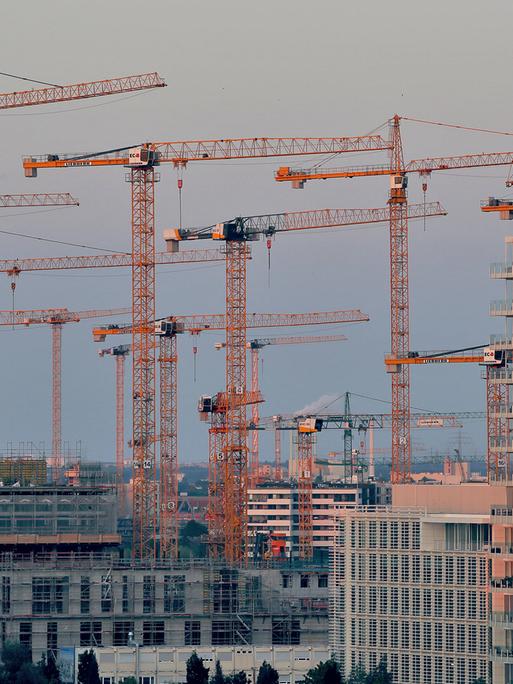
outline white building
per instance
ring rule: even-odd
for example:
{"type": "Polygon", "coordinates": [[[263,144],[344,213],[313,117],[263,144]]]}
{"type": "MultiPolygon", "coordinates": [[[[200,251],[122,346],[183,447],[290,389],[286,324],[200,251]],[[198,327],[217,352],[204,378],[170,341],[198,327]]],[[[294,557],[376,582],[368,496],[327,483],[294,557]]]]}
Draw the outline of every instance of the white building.
{"type": "MultiPolygon", "coordinates": [[[[299,520],[297,486],[293,483],[285,482],[277,484],[265,484],[248,491],[248,524],[250,539],[255,539],[258,534],[265,536],[273,534],[285,539],[286,555],[295,555],[298,551],[298,530],[299,520]]],[[[334,541],[334,513],[336,508],[387,502],[390,491],[390,485],[371,483],[357,485],[336,483],[324,483],[314,485],[312,496],[313,536],[314,555],[327,555],[334,541]]]]}
{"type": "MultiPolygon", "coordinates": [[[[203,659],[205,666],[213,673],[218,659],[225,675],[233,674],[240,671],[245,671],[249,682],[256,682],[258,671],[264,661],[268,662],[278,671],[280,684],[295,684],[303,680],[309,669],[330,657],[329,647],[247,647],[205,647],[196,649],[198,656],[203,659]]],[[[186,663],[192,652],[191,648],[151,648],[135,646],[94,648],[99,667],[101,684],[117,684],[127,677],[135,676],[138,684],[183,684],[186,680],[186,663]]],[[[78,667],[78,655],[84,649],[76,649],[76,667],[78,667]]]]}
{"type": "MultiPolygon", "coordinates": [[[[346,674],[359,663],[367,670],[373,669],[384,657],[396,684],[470,684],[480,676],[489,683],[489,580],[488,573],[490,530],[490,514],[426,512],[426,508],[359,507],[340,511],[333,553],[332,580],[331,648],[346,674]]],[[[436,489],[440,487],[425,485],[424,489],[436,489]]]]}

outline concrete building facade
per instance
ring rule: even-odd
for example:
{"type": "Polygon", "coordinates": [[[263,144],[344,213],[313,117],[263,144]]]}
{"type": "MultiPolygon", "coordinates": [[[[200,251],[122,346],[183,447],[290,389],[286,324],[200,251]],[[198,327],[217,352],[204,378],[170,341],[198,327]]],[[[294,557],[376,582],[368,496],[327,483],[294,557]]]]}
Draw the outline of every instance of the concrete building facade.
{"type": "Polygon", "coordinates": [[[120,561],[107,552],[70,553],[56,552],[14,558],[9,554],[0,555],[0,639],[20,641],[37,660],[48,651],[58,653],[62,647],[119,647],[128,645],[129,633],[143,647],[178,647],[233,646],[326,646],[328,627],[328,568],[322,566],[279,564],[273,568],[260,563],[241,568],[231,568],[209,562],[139,565],[120,561]]]}
{"type": "Polygon", "coordinates": [[[511,684],[513,680],[513,486],[500,483],[456,485],[393,485],[391,507],[376,506],[341,509],[338,514],[332,564],[331,611],[331,647],[346,673],[359,663],[369,670],[385,657],[396,684],[471,684],[480,677],[489,684],[511,684]]]}

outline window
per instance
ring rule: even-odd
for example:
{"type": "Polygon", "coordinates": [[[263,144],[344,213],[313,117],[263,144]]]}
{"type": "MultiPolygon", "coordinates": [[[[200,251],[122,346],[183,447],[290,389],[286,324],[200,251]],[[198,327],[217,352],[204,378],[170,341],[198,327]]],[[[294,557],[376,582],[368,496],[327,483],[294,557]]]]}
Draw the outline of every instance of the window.
{"type": "Polygon", "coordinates": [[[446,557],[445,561],[446,581],[445,579],[446,584],[454,584],[454,557],[446,557]]]}
{"type": "Polygon", "coordinates": [[[405,621],[401,621],[401,648],[405,649],[409,649],[410,644],[410,640],[409,623],[405,621]]]}
{"type": "Polygon", "coordinates": [[[184,622],[184,646],[195,646],[201,644],[201,625],[200,621],[188,620],[184,622]]]}
{"type": "Polygon", "coordinates": [[[465,642],[466,638],[465,629],[465,624],[457,624],[456,641],[456,648],[459,653],[463,653],[465,650],[465,642]]]}
{"type": "Polygon", "coordinates": [[[446,651],[450,652],[454,652],[454,623],[447,623],[445,626],[445,642],[446,640],[445,647],[446,651]]]}
{"type": "MultiPolygon", "coordinates": [[[[80,646],[102,646],[102,623],[99,621],[88,621],[80,623],[80,646]]],[[[122,645],[126,645],[126,641],[125,643],[122,645]]]]}
{"type": "Polygon", "coordinates": [[[421,646],[420,637],[420,622],[415,620],[412,624],[412,648],[415,650],[420,650],[421,646]]]}
{"type": "Polygon", "coordinates": [[[442,603],[443,593],[441,589],[434,589],[434,617],[442,617],[442,603]]]}
{"type": "Polygon", "coordinates": [[[318,588],[327,588],[328,586],[328,574],[318,575],[318,588]]]}
{"type": "Polygon", "coordinates": [[[392,522],[391,525],[391,534],[390,545],[392,549],[397,549],[399,545],[399,533],[398,529],[399,523],[397,522],[392,522]]]}
{"type": "Polygon", "coordinates": [[[430,584],[432,580],[431,565],[431,556],[423,556],[423,583],[430,584]]]}
{"type": "Polygon", "coordinates": [[[38,578],[36,577],[32,579],[32,611],[35,615],[48,614],[62,614],[68,611],[69,585],[68,577],[56,578],[38,578]]]}
{"type": "Polygon", "coordinates": [[[392,648],[398,648],[399,645],[398,640],[398,621],[396,620],[391,620],[390,623],[390,644],[392,648]]]}
{"type": "Polygon", "coordinates": [[[430,617],[432,613],[431,600],[431,591],[428,589],[424,589],[423,592],[423,615],[426,617],[430,617]]]}
{"type": "Polygon", "coordinates": [[[57,622],[47,622],[47,651],[49,651],[54,659],[57,655],[58,641],[58,627],[57,622]]]}
{"type": "Polygon", "coordinates": [[[112,577],[110,573],[106,575],[102,575],[101,582],[101,610],[103,613],[112,611],[112,577]]]}
{"type": "Polygon", "coordinates": [[[376,581],[377,577],[377,558],[374,554],[369,557],[369,578],[368,576],[369,581],[376,581]]]}
{"type": "Polygon", "coordinates": [[[250,643],[252,638],[252,625],[247,617],[244,622],[238,620],[235,622],[228,620],[216,620],[212,621],[212,645],[218,646],[227,645],[241,645],[250,643]]]}
{"type": "Polygon", "coordinates": [[[151,575],[147,575],[143,577],[143,613],[147,614],[155,612],[155,576],[151,575]]]}
{"type": "Polygon", "coordinates": [[[434,623],[434,650],[441,652],[443,649],[443,636],[442,623],[434,623]]]}
{"type": "Polygon", "coordinates": [[[388,546],[388,525],[386,521],[380,521],[380,547],[385,550],[388,546]]]}
{"type": "Polygon", "coordinates": [[[432,641],[431,628],[432,626],[430,622],[423,622],[423,650],[431,650],[432,641]]]}
{"type": "Polygon", "coordinates": [[[390,614],[398,614],[399,610],[399,589],[396,587],[392,587],[390,590],[390,614]]]}
{"type": "Polygon", "coordinates": [[[411,578],[414,583],[421,583],[420,562],[420,556],[416,554],[412,556],[411,561],[411,578]]]}
{"type": "Polygon", "coordinates": [[[130,612],[130,592],[129,579],[127,575],[123,575],[122,578],[122,612],[125,613],[130,612]]]}
{"type": "Polygon", "coordinates": [[[370,587],[369,588],[369,604],[368,608],[371,615],[374,615],[377,611],[377,588],[376,586],[372,586],[370,587]]]}
{"type": "Polygon", "coordinates": [[[467,601],[468,619],[475,620],[477,616],[477,591],[467,591],[467,601]]]}
{"type": "Polygon", "coordinates": [[[387,558],[388,557],[384,554],[380,556],[380,581],[385,582],[388,580],[387,558]]]}
{"type": "Polygon", "coordinates": [[[273,618],[272,623],[272,645],[300,645],[300,621],[297,619],[284,618],[286,619],[277,618],[273,618]]]}
{"type": "Polygon", "coordinates": [[[443,560],[441,556],[435,556],[434,561],[434,580],[435,584],[443,584],[443,560]]]}
{"type": "Polygon", "coordinates": [[[399,580],[398,555],[394,554],[390,556],[390,578],[392,582],[398,582],[399,580]]]}
{"type": "Polygon", "coordinates": [[[409,582],[410,578],[410,569],[409,558],[405,555],[401,555],[401,582],[405,583],[409,582]]]}
{"type": "Polygon", "coordinates": [[[23,646],[26,651],[31,654],[32,650],[32,623],[28,622],[21,622],[19,628],[19,641],[21,646],[23,646]]]}
{"type": "Polygon", "coordinates": [[[446,590],[445,595],[445,617],[451,619],[454,617],[454,590],[446,590]]]}
{"type": "Polygon", "coordinates": [[[11,606],[10,583],[10,577],[6,576],[2,576],[2,595],[1,597],[2,613],[6,614],[10,613],[11,606]]]}
{"type": "Polygon", "coordinates": [[[283,574],[282,577],[282,587],[285,588],[289,588],[292,586],[291,577],[289,574],[283,574]]]}
{"type": "Polygon", "coordinates": [[[465,558],[461,557],[457,557],[457,584],[462,585],[466,584],[465,569],[465,558]]]}
{"type": "Polygon", "coordinates": [[[456,592],[457,599],[456,604],[456,617],[462,619],[460,618],[465,618],[466,596],[466,592],[460,590],[456,592]]]}
{"type": "Polygon", "coordinates": [[[409,614],[410,610],[410,601],[409,590],[407,587],[401,589],[401,613],[405,616],[409,614]]]}
{"type": "Polygon", "coordinates": [[[164,620],[160,621],[143,621],[143,646],[151,646],[164,645],[165,641],[165,635],[164,620]]]}
{"type": "Polygon", "coordinates": [[[409,537],[410,533],[410,526],[408,522],[401,522],[401,549],[410,549],[410,541],[409,537]]]}
{"type": "Polygon", "coordinates": [[[310,585],[310,575],[308,574],[301,574],[300,579],[300,587],[303,588],[308,588],[310,585]]]}
{"type": "Polygon", "coordinates": [[[134,633],[134,625],[133,621],[114,621],[113,630],[113,646],[126,646],[129,638],[129,633],[134,633]]]}
{"type": "Polygon", "coordinates": [[[412,614],[417,616],[420,615],[421,594],[420,589],[416,588],[412,588],[412,614]]]}
{"type": "Polygon", "coordinates": [[[164,578],[164,612],[170,612],[177,613],[185,611],[185,576],[183,575],[174,576],[166,575],[164,578]]]}
{"type": "Polygon", "coordinates": [[[89,614],[90,610],[90,578],[87,576],[81,576],[80,595],[80,610],[81,614],[89,614]]]}

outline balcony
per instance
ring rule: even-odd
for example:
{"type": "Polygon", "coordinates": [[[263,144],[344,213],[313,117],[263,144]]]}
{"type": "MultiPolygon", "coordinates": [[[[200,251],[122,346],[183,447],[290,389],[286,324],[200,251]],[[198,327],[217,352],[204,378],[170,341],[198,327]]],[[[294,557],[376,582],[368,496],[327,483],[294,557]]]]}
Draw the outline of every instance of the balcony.
{"type": "Polygon", "coordinates": [[[513,349],[513,341],[510,337],[503,335],[490,335],[490,346],[495,350],[509,350],[513,349]]]}
{"type": "Polygon", "coordinates": [[[490,305],[490,316],[513,316],[513,300],[499,300],[493,301],[490,305]]]}
{"type": "Polygon", "coordinates": [[[504,662],[505,663],[513,664],[513,650],[499,647],[491,648],[490,655],[491,660],[504,662]]]}
{"type": "Polygon", "coordinates": [[[513,579],[512,575],[507,577],[495,578],[491,578],[490,583],[490,587],[493,591],[497,591],[501,592],[505,590],[513,590],[513,579]]]}
{"type": "Polygon", "coordinates": [[[489,383],[494,384],[513,384],[513,370],[509,369],[500,369],[491,367],[487,369],[488,372],[484,374],[485,380],[487,376],[487,378],[489,383]]]}
{"type": "Polygon", "coordinates": [[[489,622],[490,626],[497,625],[501,626],[505,625],[506,626],[511,625],[513,629],[513,613],[498,612],[494,612],[490,614],[489,622]]]}
{"type": "Polygon", "coordinates": [[[499,263],[492,263],[490,266],[490,278],[495,279],[513,279],[513,263],[505,262],[499,263]]]}
{"type": "Polygon", "coordinates": [[[508,418],[513,419],[513,405],[509,404],[491,404],[489,411],[491,416],[497,418],[508,418]]]}
{"type": "Polygon", "coordinates": [[[503,557],[508,557],[513,556],[513,542],[510,544],[504,544],[496,543],[492,542],[490,545],[485,547],[485,549],[489,554],[494,555],[499,555],[503,557]]]}

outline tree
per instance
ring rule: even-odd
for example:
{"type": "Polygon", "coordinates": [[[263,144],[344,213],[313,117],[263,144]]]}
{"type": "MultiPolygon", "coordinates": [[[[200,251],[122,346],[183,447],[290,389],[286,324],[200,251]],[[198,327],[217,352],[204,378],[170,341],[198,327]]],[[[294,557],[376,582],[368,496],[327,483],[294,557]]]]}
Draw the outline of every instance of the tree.
{"type": "Polygon", "coordinates": [[[226,684],[226,680],[221,667],[219,660],[217,660],[216,663],[215,668],[215,672],[213,676],[210,680],[210,684],[226,684]]]}
{"type": "Polygon", "coordinates": [[[348,684],[367,684],[367,674],[362,665],[358,665],[352,669],[348,680],[348,684]]]}
{"type": "Polygon", "coordinates": [[[247,676],[245,672],[241,671],[225,678],[226,680],[226,684],[247,684],[247,676]]]}
{"type": "Polygon", "coordinates": [[[30,662],[24,662],[18,671],[15,680],[16,684],[47,684],[48,681],[38,666],[36,666],[30,662]]]}
{"type": "Polygon", "coordinates": [[[187,684],[208,684],[208,678],[209,668],[204,667],[203,661],[197,654],[195,650],[186,663],[186,680],[187,684]]]}
{"type": "Polygon", "coordinates": [[[98,664],[93,649],[88,650],[79,655],[78,662],[78,684],[101,684],[99,675],[98,664]]]}
{"type": "Polygon", "coordinates": [[[480,678],[474,680],[472,684],[486,684],[485,681],[485,679],[481,677],[478,677],[480,678]]]}
{"type": "Polygon", "coordinates": [[[388,672],[385,661],[381,660],[379,665],[373,670],[369,674],[366,679],[366,684],[393,684],[393,679],[392,674],[388,672]]]}
{"type": "Polygon", "coordinates": [[[305,677],[304,682],[306,684],[343,684],[342,676],[337,661],[330,659],[320,663],[315,667],[309,670],[305,677]]]}
{"type": "Polygon", "coordinates": [[[120,682],[120,684],[138,684],[137,681],[136,677],[132,676],[128,676],[130,677],[123,678],[120,682]]]}
{"type": "Polygon", "coordinates": [[[260,667],[257,679],[257,684],[279,684],[279,676],[277,671],[268,663],[265,660],[260,667]]]}
{"type": "Polygon", "coordinates": [[[40,670],[44,676],[48,684],[61,684],[60,672],[58,668],[54,657],[50,654],[47,658],[43,655],[39,664],[38,665],[40,670]]]}
{"type": "Polygon", "coordinates": [[[18,673],[25,664],[31,664],[31,656],[29,650],[18,642],[6,642],[2,650],[1,655],[2,665],[0,681],[4,684],[16,684],[18,673]]]}

